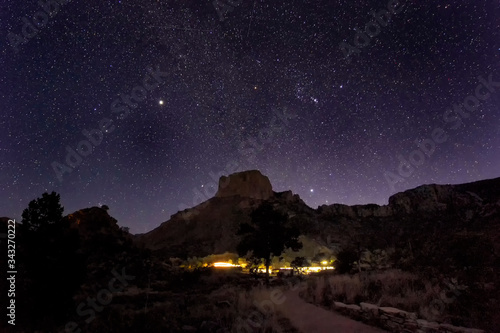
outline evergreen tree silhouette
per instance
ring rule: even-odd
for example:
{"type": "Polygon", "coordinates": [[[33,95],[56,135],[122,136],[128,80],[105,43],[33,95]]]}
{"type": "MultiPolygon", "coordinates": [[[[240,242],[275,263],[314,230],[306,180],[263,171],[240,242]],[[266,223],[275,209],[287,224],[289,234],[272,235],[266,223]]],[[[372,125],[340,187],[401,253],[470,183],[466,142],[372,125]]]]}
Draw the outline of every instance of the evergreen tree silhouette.
{"type": "Polygon", "coordinates": [[[22,214],[21,243],[19,250],[20,261],[23,265],[23,280],[20,300],[22,301],[23,312],[27,318],[22,322],[29,323],[37,328],[51,328],[61,322],[70,312],[74,312],[75,307],[73,303],[72,297],[84,277],[85,272],[82,257],[78,254],[79,246],[79,239],[78,230],[70,228],[69,222],[61,217],[64,209],[60,204],[60,195],[52,191],[51,195],[45,192],[42,197],[31,201],[22,214]]]}
{"type": "Polygon", "coordinates": [[[279,256],[285,248],[291,248],[296,251],[302,248],[302,243],[298,241],[299,233],[297,229],[286,226],[287,216],[275,210],[271,203],[266,201],[251,213],[251,223],[245,223],[241,225],[238,234],[243,236],[241,241],[237,247],[238,254],[242,256],[252,251],[254,257],[264,259],[266,268],[266,277],[269,278],[269,268],[271,261],[271,255],[279,256]]]}

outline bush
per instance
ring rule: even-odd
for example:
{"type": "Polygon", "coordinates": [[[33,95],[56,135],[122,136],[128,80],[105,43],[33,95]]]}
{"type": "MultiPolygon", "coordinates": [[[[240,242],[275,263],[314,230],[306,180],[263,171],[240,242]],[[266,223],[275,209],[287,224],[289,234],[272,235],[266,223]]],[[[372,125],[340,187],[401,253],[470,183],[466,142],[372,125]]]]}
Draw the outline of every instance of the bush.
{"type": "Polygon", "coordinates": [[[358,256],[357,252],[353,249],[348,248],[340,251],[337,256],[337,260],[335,262],[335,269],[339,274],[343,274],[351,272],[354,266],[354,263],[359,259],[358,256]]]}

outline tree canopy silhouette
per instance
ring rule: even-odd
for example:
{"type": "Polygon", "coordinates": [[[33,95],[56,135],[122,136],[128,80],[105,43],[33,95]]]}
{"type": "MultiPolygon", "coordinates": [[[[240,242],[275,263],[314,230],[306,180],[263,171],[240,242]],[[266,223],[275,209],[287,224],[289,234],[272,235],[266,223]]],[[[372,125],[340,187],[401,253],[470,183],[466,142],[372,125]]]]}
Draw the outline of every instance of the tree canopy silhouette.
{"type": "Polygon", "coordinates": [[[308,266],[308,263],[305,257],[296,257],[291,263],[292,269],[293,267],[292,273],[293,275],[294,271],[295,271],[300,274],[300,268],[307,266],[308,266]]]}
{"type": "Polygon", "coordinates": [[[37,198],[36,200],[32,200],[22,214],[22,224],[25,229],[29,231],[36,231],[45,226],[54,224],[61,221],[64,208],[60,204],[60,195],[54,192],[50,193],[52,194],[43,193],[41,198],[37,198]]]}
{"type": "Polygon", "coordinates": [[[35,327],[50,327],[63,319],[66,314],[74,307],[72,297],[85,275],[83,258],[78,253],[80,241],[78,231],[71,228],[68,222],[64,220],[62,214],[64,209],[60,204],[60,195],[52,191],[51,195],[45,192],[42,197],[31,201],[22,214],[22,226],[20,236],[22,241],[19,250],[20,261],[23,266],[23,290],[20,290],[20,294],[22,313],[26,316],[25,320],[35,327]]]}
{"type": "Polygon", "coordinates": [[[274,209],[273,205],[269,202],[263,202],[256,210],[251,213],[251,223],[245,223],[241,224],[238,234],[243,236],[237,247],[238,254],[242,256],[252,251],[253,257],[265,259],[266,275],[269,276],[269,268],[271,261],[271,255],[279,256],[286,247],[296,251],[302,248],[302,243],[298,240],[299,232],[297,229],[286,226],[288,217],[274,209]]]}

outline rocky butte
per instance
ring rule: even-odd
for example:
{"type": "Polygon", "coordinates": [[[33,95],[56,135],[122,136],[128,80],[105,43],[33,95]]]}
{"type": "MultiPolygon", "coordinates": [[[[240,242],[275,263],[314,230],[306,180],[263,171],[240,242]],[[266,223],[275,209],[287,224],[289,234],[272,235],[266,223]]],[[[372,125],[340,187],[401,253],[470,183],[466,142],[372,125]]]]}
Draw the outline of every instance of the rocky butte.
{"type": "Polygon", "coordinates": [[[271,184],[268,177],[261,174],[261,172],[257,170],[246,171],[232,174],[228,176],[220,176],[218,190],[215,196],[220,198],[225,197],[237,196],[256,199],[266,200],[274,195],[271,184]]]}
{"type": "MultiPolygon", "coordinates": [[[[429,262],[435,260],[439,263],[442,257],[448,255],[461,244],[481,244],[490,248],[481,258],[489,262],[500,255],[500,178],[459,185],[424,185],[391,196],[387,205],[370,204],[349,206],[339,204],[323,205],[314,209],[308,206],[292,191],[274,192],[269,179],[257,170],[251,170],[220,177],[218,191],[214,197],[194,207],[172,215],[170,219],[146,234],[137,235],[136,240],[138,244],[150,249],[159,256],[184,258],[235,251],[240,238],[236,234],[241,223],[250,221],[250,213],[265,200],[270,201],[276,209],[288,214],[290,224],[300,229],[302,235],[322,246],[333,248],[344,248],[356,243],[366,249],[397,249],[404,252],[421,253],[423,260],[429,262]]],[[[476,250],[470,249],[470,254],[476,250]]]]}

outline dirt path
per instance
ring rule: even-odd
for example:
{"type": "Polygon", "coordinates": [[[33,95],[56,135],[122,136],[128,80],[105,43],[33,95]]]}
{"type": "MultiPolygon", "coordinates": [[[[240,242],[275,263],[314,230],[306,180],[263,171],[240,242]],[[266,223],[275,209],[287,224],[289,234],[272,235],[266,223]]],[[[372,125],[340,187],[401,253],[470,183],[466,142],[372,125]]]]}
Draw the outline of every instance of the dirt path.
{"type": "MultiPolygon", "coordinates": [[[[373,327],[340,315],[332,311],[329,311],[306,302],[299,297],[299,290],[294,291],[290,290],[285,292],[279,299],[281,304],[274,303],[278,312],[284,317],[288,319],[294,327],[303,333],[387,333],[387,331],[373,327]]],[[[273,300],[269,291],[264,291],[258,298],[261,300],[273,300]]]]}

